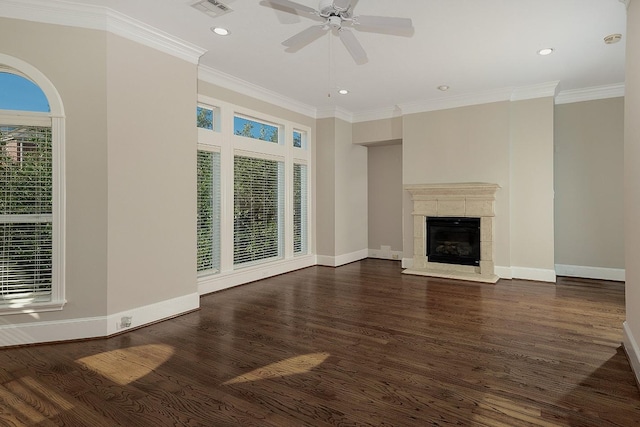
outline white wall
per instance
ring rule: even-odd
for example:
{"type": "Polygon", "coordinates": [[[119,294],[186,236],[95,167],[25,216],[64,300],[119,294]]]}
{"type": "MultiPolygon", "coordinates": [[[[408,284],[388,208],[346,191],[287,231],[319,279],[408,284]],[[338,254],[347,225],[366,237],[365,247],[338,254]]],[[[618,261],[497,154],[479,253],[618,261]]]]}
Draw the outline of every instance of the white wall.
{"type": "Polygon", "coordinates": [[[640,123],[638,119],[640,115],[640,4],[639,0],[634,0],[629,4],[627,21],[625,103],[624,182],[624,194],[625,198],[624,211],[626,282],[626,320],[624,326],[624,344],[639,383],[640,383],[640,264],[637,260],[640,256],[640,228],[638,221],[640,214],[640,123]]]}

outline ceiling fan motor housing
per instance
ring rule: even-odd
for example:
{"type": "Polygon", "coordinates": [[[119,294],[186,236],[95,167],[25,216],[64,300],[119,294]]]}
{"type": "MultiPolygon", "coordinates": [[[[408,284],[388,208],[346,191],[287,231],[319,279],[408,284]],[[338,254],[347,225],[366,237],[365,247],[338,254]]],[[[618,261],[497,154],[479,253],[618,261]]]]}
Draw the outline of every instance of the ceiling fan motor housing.
{"type": "Polygon", "coordinates": [[[320,16],[328,18],[333,16],[342,17],[346,17],[346,12],[347,14],[350,4],[345,8],[340,7],[334,4],[334,0],[320,0],[319,6],[318,8],[320,16]]]}

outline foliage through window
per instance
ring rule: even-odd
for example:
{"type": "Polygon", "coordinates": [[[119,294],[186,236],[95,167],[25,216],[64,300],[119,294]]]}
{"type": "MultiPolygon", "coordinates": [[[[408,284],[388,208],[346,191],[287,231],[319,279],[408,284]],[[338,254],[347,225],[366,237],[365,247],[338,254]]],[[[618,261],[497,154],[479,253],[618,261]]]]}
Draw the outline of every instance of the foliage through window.
{"type": "Polygon", "coordinates": [[[234,134],[241,136],[255,139],[275,143],[279,143],[278,128],[277,126],[257,121],[239,116],[235,115],[234,118],[234,134]]]}
{"type": "Polygon", "coordinates": [[[197,127],[205,129],[214,130],[214,113],[213,109],[206,108],[199,106],[197,108],[197,127]]]}
{"type": "Polygon", "coordinates": [[[297,131],[294,131],[293,134],[293,146],[297,148],[302,148],[302,133],[297,131]]]}
{"type": "Polygon", "coordinates": [[[278,258],[282,256],[283,238],[284,197],[283,187],[284,173],[284,163],[279,161],[240,156],[235,156],[234,161],[234,265],[278,258]]]}
{"type": "Polygon", "coordinates": [[[199,150],[197,156],[197,268],[198,272],[216,273],[220,268],[220,153],[208,151],[199,150]]]}
{"type": "Polygon", "coordinates": [[[0,180],[3,184],[0,188],[0,301],[14,301],[19,299],[29,302],[50,301],[52,286],[52,138],[51,127],[10,125],[0,125],[0,180]]]}
{"type": "Polygon", "coordinates": [[[307,222],[308,218],[307,213],[307,166],[300,164],[294,164],[293,195],[293,245],[295,254],[303,254],[307,253],[307,222]]]}

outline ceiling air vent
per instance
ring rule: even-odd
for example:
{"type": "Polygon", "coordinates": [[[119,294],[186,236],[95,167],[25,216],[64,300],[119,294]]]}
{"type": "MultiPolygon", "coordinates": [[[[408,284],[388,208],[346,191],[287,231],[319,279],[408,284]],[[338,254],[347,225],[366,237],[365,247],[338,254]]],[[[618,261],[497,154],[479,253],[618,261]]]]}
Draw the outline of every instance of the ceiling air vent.
{"type": "Polygon", "coordinates": [[[196,9],[212,17],[216,17],[232,11],[230,7],[220,1],[216,0],[202,0],[191,5],[196,9]]]}

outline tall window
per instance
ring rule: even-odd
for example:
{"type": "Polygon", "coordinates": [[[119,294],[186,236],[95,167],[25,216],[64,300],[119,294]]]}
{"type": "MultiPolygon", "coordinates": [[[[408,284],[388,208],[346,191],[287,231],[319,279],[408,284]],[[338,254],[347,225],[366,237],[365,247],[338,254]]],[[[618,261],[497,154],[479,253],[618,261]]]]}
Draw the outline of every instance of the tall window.
{"type": "Polygon", "coordinates": [[[62,239],[61,207],[58,202],[63,189],[61,169],[62,119],[51,115],[48,100],[39,86],[10,67],[0,65],[0,91],[3,95],[0,99],[0,200],[0,313],[20,312],[24,309],[35,310],[60,309],[64,303],[61,239],[62,239]],[[54,133],[54,121],[57,127],[54,133]]]}
{"type": "Polygon", "coordinates": [[[306,254],[308,249],[307,218],[308,220],[307,209],[308,204],[307,193],[307,166],[295,163],[294,166],[293,191],[293,245],[295,254],[306,254]]]}
{"type": "Polygon", "coordinates": [[[200,274],[210,274],[219,272],[220,266],[220,153],[208,151],[199,150],[197,156],[197,198],[198,202],[197,215],[197,269],[200,274]]]}
{"type": "Polygon", "coordinates": [[[235,156],[234,163],[234,261],[235,265],[279,258],[283,255],[283,243],[284,193],[283,189],[284,173],[284,162],[240,156],[235,156]]]}

